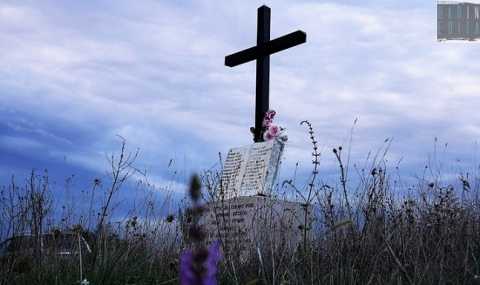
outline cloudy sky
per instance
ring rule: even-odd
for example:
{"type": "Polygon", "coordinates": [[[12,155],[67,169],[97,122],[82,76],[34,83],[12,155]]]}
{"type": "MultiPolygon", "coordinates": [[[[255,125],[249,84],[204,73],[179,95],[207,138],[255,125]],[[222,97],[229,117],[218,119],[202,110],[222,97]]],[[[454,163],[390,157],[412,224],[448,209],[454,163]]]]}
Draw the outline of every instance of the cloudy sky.
{"type": "Polygon", "coordinates": [[[348,144],[353,121],[357,118],[352,137],[352,161],[360,163],[369,155],[384,146],[387,138],[393,141],[387,158],[392,166],[399,162],[404,175],[412,176],[419,172],[432,155],[435,139],[447,165],[452,172],[476,162],[476,143],[480,133],[480,78],[480,44],[476,43],[440,43],[436,41],[436,10],[434,1],[415,0],[271,1],[66,1],[17,1],[1,0],[0,5],[0,176],[3,185],[11,174],[23,177],[32,169],[47,169],[58,178],[74,173],[92,177],[101,176],[107,168],[105,155],[119,150],[118,134],[126,139],[129,147],[141,151],[138,167],[147,170],[152,181],[160,185],[173,179],[181,185],[190,173],[215,166],[219,152],[225,153],[230,148],[251,143],[249,130],[254,118],[255,64],[251,63],[233,68],[224,67],[224,56],[253,45],[256,39],[256,9],[264,3],[272,8],[272,39],[300,28],[307,33],[307,43],[271,57],[270,106],[278,112],[277,123],[287,128],[289,139],[282,170],[288,174],[298,160],[304,172],[309,170],[310,153],[308,137],[300,121],[307,119],[313,123],[322,151],[321,174],[327,176],[336,169],[331,148],[348,144]]]}

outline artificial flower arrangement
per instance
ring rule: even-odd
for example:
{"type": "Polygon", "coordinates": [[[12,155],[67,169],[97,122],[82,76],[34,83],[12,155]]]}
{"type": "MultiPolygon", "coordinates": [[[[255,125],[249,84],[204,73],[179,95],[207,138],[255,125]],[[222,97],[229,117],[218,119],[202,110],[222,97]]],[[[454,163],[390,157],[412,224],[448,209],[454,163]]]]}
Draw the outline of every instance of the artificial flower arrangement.
{"type": "Polygon", "coordinates": [[[285,133],[286,129],[281,127],[274,124],[273,125],[273,120],[276,114],[277,113],[273,110],[268,110],[265,115],[262,123],[263,131],[263,137],[264,141],[268,141],[276,139],[279,139],[280,141],[285,142],[288,140],[288,136],[285,133]]]}

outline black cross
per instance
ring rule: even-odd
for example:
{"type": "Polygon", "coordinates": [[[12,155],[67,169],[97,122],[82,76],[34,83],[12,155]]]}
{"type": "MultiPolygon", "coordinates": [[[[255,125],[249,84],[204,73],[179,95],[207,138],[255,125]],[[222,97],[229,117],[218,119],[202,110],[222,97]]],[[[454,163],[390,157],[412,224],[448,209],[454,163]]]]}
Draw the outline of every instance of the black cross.
{"type": "Polygon", "coordinates": [[[259,142],[263,141],[263,137],[262,122],[265,115],[269,108],[269,87],[270,55],[289,48],[306,42],[306,33],[300,30],[291,33],[270,41],[270,8],[264,5],[258,8],[257,31],[257,45],[239,52],[226,56],[225,61],[225,66],[233,67],[256,59],[256,92],[254,142],[259,142]]]}

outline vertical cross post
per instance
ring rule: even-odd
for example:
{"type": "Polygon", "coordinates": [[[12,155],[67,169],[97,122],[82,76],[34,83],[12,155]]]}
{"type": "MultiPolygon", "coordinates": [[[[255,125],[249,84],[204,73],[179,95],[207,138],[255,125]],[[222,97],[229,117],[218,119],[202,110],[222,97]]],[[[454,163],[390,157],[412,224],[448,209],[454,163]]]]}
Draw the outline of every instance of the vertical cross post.
{"type": "Polygon", "coordinates": [[[255,115],[254,142],[263,142],[263,130],[262,125],[264,117],[269,108],[269,91],[270,55],[277,52],[281,51],[306,42],[306,33],[299,30],[270,41],[270,8],[264,5],[258,8],[257,21],[257,45],[241,51],[229,55],[225,57],[225,66],[233,67],[251,61],[256,60],[256,94],[255,115]]]}
{"type": "MultiPolygon", "coordinates": [[[[262,124],[265,114],[269,108],[269,88],[270,54],[261,52],[257,59],[256,64],[256,94],[255,117],[254,141],[259,142],[263,141],[262,132],[262,124]]],[[[266,6],[262,6],[258,8],[257,21],[257,45],[260,49],[264,49],[266,43],[270,41],[270,8],[266,6]]]]}

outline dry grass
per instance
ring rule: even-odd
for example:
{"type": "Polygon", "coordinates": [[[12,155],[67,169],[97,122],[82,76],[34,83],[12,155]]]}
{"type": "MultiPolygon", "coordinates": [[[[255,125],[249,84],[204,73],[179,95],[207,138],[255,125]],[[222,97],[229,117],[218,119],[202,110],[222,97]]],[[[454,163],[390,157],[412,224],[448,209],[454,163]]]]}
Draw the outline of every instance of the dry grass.
{"type": "MultiPolygon", "coordinates": [[[[297,251],[291,252],[267,250],[272,246],[265,241],[265,248],[252,249],[249,262],[242,262],[233,254],[224,258],[220,266],[219,283],[227,284],[480,284],[480,226],[479,177],[460,172],[457,181],[442,181],[438,173],[432,172],[419,178],[415,186],[403,187],[397,175],[388,168],[384,159],[389,147],[368,159],[367,167],[350,166],[341,147],[333,151],[339,167],[338,183],[325,184],[315,162],[311,178],[306,182],[308,191],[303,202],[314,209],[315,222],[301,228],[302,241],[297,251]],[[354,180],[349,173],[355,170],[354,180]]],[[[166,217],[161,211],[171,200],[156,200],[151,186],[143,180],[136,186],[144,193],[122,222],[115,224],[113,218],[118,194],[136,172],[134,165],[137,153],[129,154],[122,143],[121,153],[111,157],[110,179],[106,181],[93,181],[91,189],[82,194],[89,206],[81,210],[66,204],[63,209],[50,189],[47,172],[42,176],[34,173],[20,186],[15,179],[2,189],[0,199],[0,236],[2,240],[28,232],[32,236],[33,243],[30,251],[16,251],[4,254],[0,261],[0,284],[79,284],[80,277],[79,254],[75,252],[68,256],[61,256],[42,247],[43,233],[72,232],[85,239],[91,245],[91,254],[84,247],[82,253],[82,278],[88,278],[92,285],[109,284],[178,284],[178,256],[185,246],[182,237],[182,224],[188,217],[180,213],[166,217]]],[[[218,175],[208,171],[203,177],[204,187],[212,193],[218,183],[218,175]]],[[[290,182],[282,184],[288,192],[302,188],[290,182]]],[[[314,148],[314,160],[320,156],[314,148]]]]}

